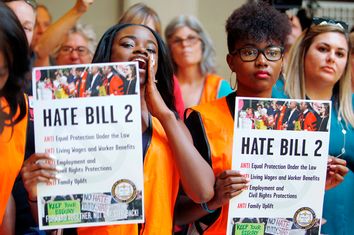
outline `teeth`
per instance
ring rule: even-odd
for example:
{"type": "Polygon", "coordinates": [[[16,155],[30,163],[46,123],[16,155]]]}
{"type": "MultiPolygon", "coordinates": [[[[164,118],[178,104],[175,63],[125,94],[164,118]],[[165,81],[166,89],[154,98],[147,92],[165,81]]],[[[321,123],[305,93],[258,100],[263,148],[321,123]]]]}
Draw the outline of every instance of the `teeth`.
{"type": "Polygon", "coordinates": [[[144,59],[140,58],[135,58],[134,61],[137,61],[139,65],[140,70],[141,69],[145,69],[146,67],[146,61],[144,59]]]}

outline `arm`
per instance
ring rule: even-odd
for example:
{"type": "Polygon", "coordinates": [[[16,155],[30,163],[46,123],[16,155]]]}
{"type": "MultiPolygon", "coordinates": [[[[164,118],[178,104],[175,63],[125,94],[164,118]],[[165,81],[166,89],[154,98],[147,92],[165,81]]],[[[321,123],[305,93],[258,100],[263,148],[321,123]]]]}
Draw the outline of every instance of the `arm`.
{"type": "MultiPolygon", "coordinates": [[[[247,189],[249,180],[242,175],[239,171],[231,170],[226,170],[216,177],[216,181],[215,188],[215,192],[214,196],[207,204],[209,210],[216,210],[229,202],[230,199],[238,195],[247,189]]],[[[175,209],[175,216],[176,224],[181,225],[191,223],[209,214],[209,213],[202,208],[201,205],[194,203],[186,197],[180,196],[177,201],[175,209]],[[188,213],[185,212],[188,211],[188,213]]]]}
{"type": "Polygon", "coordinates": [[[76,23],[84,13],[86,13],[90,6],[95,0],[77,0],[75,5],[64,15],[47,29],[41,37],[40,39],[33,49],[33,50],[36,55],[36,60],[34,66],[49,66],[49,56],[52,52],[64,39],[67,33],[76,23]]]}
{"type": "Polygon", "coordinates": [[[149,68],[147,81],[144,95],[149,112],[160,121],[165,131],[169,141],[170,146],[174,155],[175,162],[180,175],[182,186],[187,195],[194,201],[199,203],[209,201],[213,196],[214,192],[213,188],[214,184],[214,175],[212,170],[208,164],[200,155],[194,147],[190,134],[182,121],[177,119],[175,115],[165,104],[156,87],[154,75],[154,65],[153,58],[150,56],[148,64],[149,68]]]}
{"type": "Polygon", "coordinates": [[[8,201],[3,219],[2,223],[0,226],[0,234],[6,234],[10,235],[15,234],[15,223],[16,211],[16,207],[14,199],[12,195],[10,195],[10,197],[8,201]]]}

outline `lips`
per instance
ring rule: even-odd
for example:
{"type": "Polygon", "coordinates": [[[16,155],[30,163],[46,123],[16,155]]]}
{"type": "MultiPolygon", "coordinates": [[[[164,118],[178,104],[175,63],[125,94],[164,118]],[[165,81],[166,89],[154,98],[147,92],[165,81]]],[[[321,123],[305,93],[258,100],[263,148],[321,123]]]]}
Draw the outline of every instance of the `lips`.
{"type": "Polygon", "coordinates": [[[255,73],[256,78],[265,79],[269,78],[270,76],[270,74],[266,71],[259,71],[255,73]]]}
{"type": "Polygon", "coordinates": [[[322,69],[327,72],[331,73],[335,73],[335,69],[333,67],[329,66],[323,66],[322,69]]]}

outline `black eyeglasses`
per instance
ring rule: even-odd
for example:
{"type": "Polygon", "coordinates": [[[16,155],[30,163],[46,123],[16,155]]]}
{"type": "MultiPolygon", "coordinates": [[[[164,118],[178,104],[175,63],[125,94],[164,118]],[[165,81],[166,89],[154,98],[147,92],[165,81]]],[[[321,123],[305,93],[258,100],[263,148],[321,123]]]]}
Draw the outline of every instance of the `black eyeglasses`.
{"type": "Polygon", "coordinates": [[[32,8],[36,10],[38,5],[36,1],[37,0],[26,0],[24,1],[32,7],[32,8]]]}
{"type": "Polygon", "coordinates": [[[340,28],[346,32],[348,32],[348,24],[343,21],[339,21],[332,19],[328,18],[324,18],[314,17],[312,21],[313,24],[318,25],[331,25],[336,26],[340,28]]]}
{"type": "Polygon", "coordinates": [[[239,54],[242,61],[244,62],[248,62],[255,61],[258,57],[260,52],[264,55],[267,60],[272,61],[277,61],[281,59],[283,55],[284,48],[279,46],[270,46],[263,49],[261,49],[253,47],[247,47],[234,50],[232,53],[229,54],[234,55],[239,54]]]}
{"type": "Polygon", "coordinates": [[[76,50],[80,57],[81,56],[85,56],[89,53],[89,49],[88,48],[84,46],[80,46],[76,48],[74,48],[70,46],[63,46],[60,48],[60,52],[64,54],[70,54],[74,52],[74,50],[75,52],[76,50]]]}

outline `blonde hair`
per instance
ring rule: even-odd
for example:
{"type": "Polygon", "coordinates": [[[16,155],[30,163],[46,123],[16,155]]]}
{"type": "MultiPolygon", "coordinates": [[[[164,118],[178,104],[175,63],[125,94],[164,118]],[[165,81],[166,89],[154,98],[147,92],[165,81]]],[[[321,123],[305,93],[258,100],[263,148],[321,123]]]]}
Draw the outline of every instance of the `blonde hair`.
{"type": "Polygon", "coordinates": [[[142,24],[147,24],[150,19],[152,20],[155,28],[154,30],[160,35],[161,35],[161,22],[159,17],[155,10],[151,8],[145,4],[140,2],[133,5],[124,12],[120,19],[118,23],[121,24],[121,23],[142,24]]]}
{"type": "Polygon", "coordinates": [[[351,49],[351,45],[349,42],[348,36],[343,29],[335,25],[328,24],[326,25],[314,25],[303,32],[290,49],[288,60],[288,65],[286,69],[286,73],[285,91],[291,98],[300,99],[305,99],[306,97],[305,77],[304,70],[304,64],[305,56],[315,37],[323,33],[332,32],[337,32],[343,34],[347,40],[348,46],[347,62],[343,73],[338,82],[333,86],[333,94],[334,100],[333,104],[339,116],[343,118],[347,124],[349,124],[354,127],[354,117],[352,105],[351,76],[351,66],[349,61],[351,49]]]}

